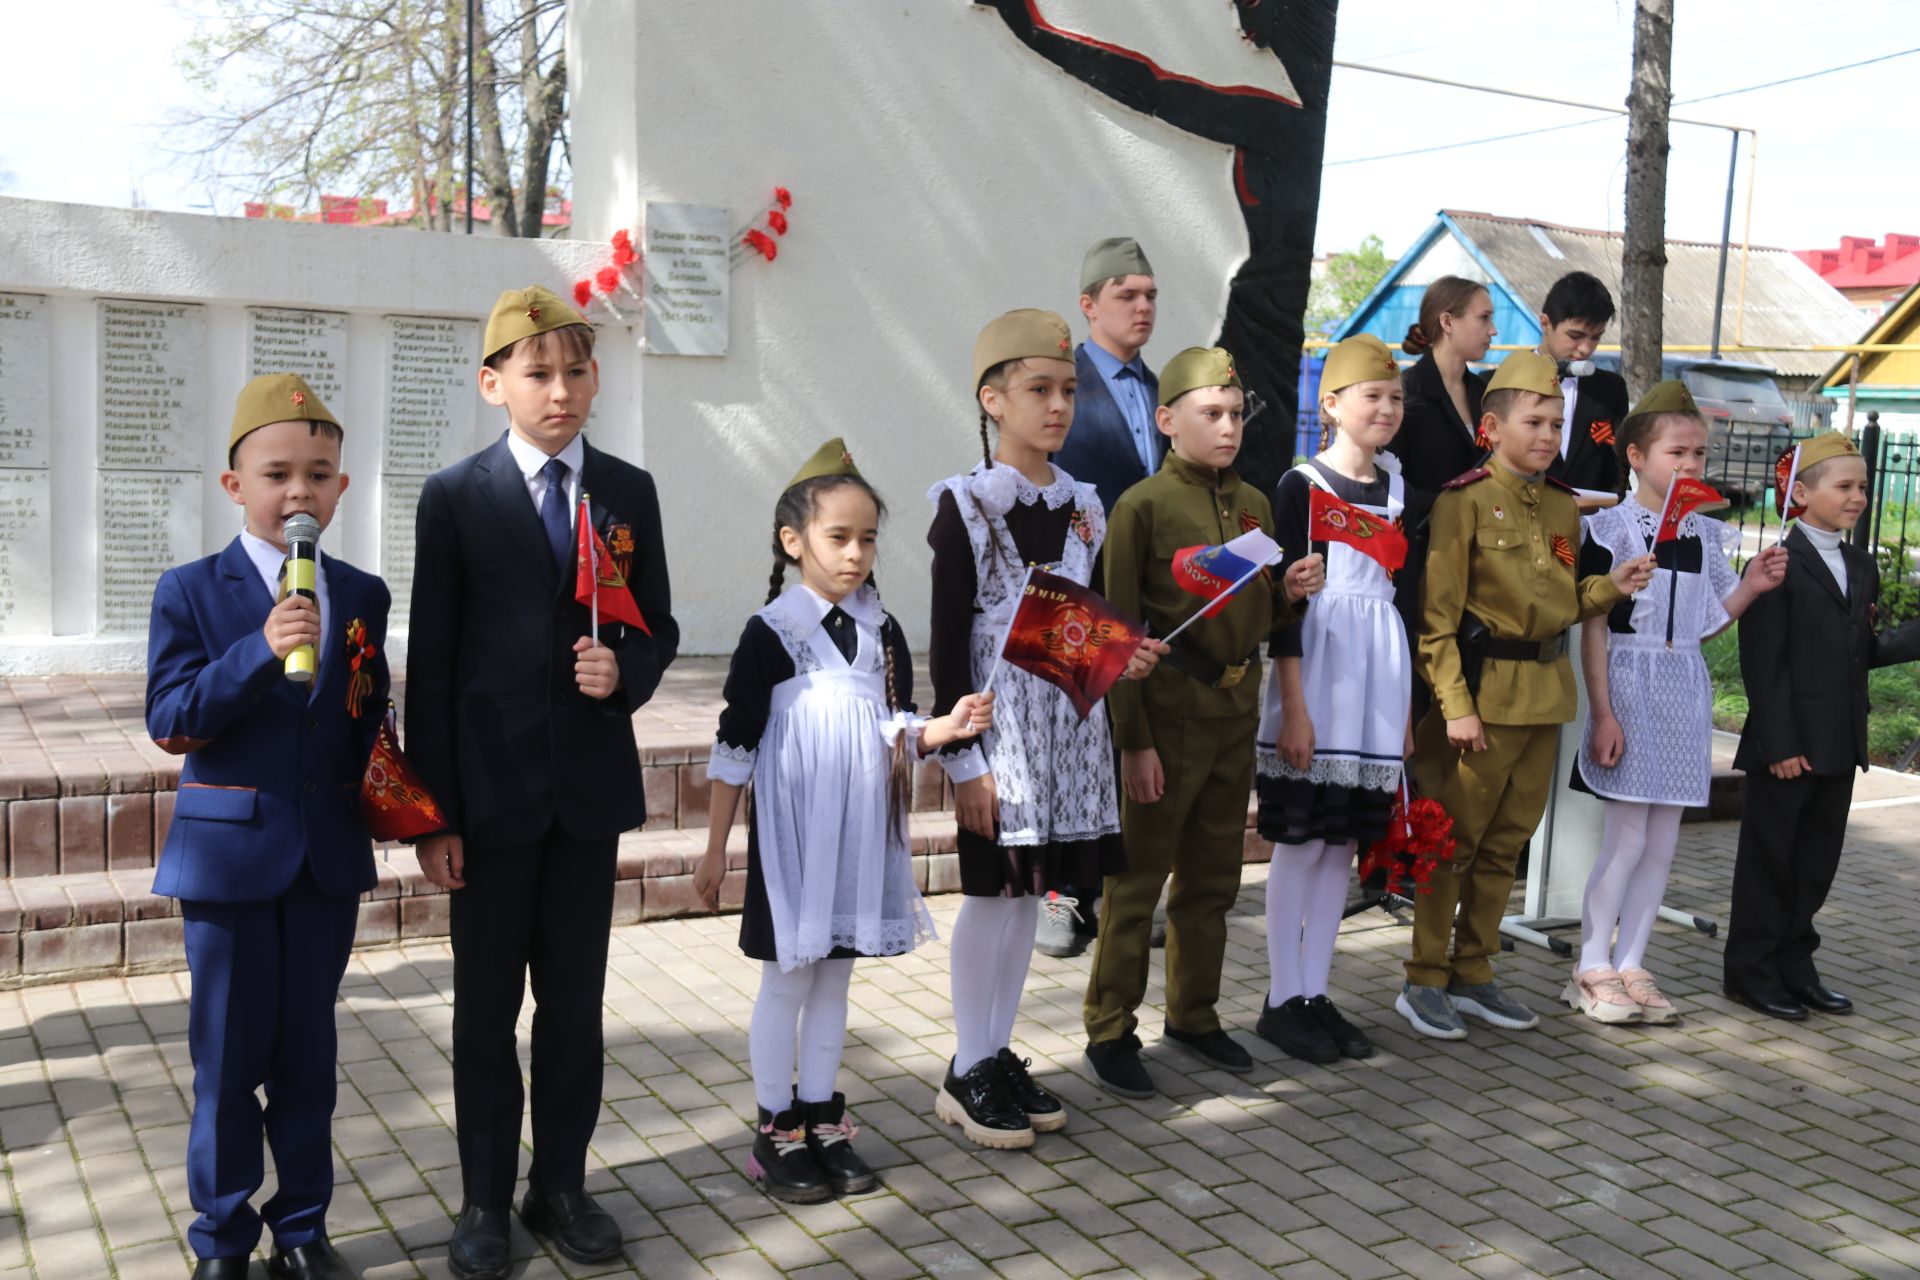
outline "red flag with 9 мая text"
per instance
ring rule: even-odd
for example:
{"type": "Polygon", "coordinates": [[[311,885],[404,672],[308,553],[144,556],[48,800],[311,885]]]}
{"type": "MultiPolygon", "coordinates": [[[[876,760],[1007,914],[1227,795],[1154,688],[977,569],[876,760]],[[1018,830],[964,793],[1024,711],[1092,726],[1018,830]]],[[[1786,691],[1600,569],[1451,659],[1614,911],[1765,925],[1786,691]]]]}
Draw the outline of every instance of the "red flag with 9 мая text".
{"type": "Polygon", "coordinates": [[[1386,518],[1375,515],[1317,486],[1310,493],[1310,541],[1339,542],[1352,547],[1379,563],[1388,573],[1397,572],[1405,563],[1409,547],[1404,533],[1386,518]]]}
{"type": "Polygon", "coordinates": [[[1118,612],[1100,595],[1067,579],[1037,571],[1031,574],[1010,627],[1003,652],[1005,661],[1062,689],[1083,720],[1118,679],[1147,633],[1142,625],[1118,612]]]}

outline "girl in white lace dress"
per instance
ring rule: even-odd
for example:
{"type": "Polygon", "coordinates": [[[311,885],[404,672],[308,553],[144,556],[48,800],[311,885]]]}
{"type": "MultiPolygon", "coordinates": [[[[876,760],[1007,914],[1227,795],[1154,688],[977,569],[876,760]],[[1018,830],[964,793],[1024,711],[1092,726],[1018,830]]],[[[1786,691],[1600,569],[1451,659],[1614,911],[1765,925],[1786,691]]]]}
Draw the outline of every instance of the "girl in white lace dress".
{"type": "MultiPolygon", "coordinates": [[[[1024,671],[1003,664],[995,677],[996,723],[979,742],[949,748],[940,758],[955,786],[962,908],[952,930],[952,985],[957,1046],[935,1113],[978,1143],[997,1148],[1023,1147],[1067,1122],[1059,1101],[1034,1082],[1010,1042],[1044,896],[1074,884],[1095,884],[1124,867],[1112,746],[1104,704],[1082,720],[1064,692],[1024,671]]],[[[986,327],[975,346],[975,384],[981,407],[982,464],[931,489],[936,512],[928,537],[933,550],[933,609],[930,659],[937,707],[986,682],[1030,566],[1086,585],[1105,533],[1105,515],[1092,485],[1078,483],[1047,460],[1070,428],[1076,377],[1066,323],[1051,311],[1010,312],[986,327]],[[998,451],[989,453],[988,422],[998,424],[998,451]]],[[[1135,659],[1135,675],[1149,669],[1157,646],[1151,641],[1135,659]]]]}
{"type": "MultiPolygon", "coordinates": [[[[1411,657],[1405,625],[1395,606],[1395,573],[1353,546],[1333,541],[1325,546],[1326,584],[1306,608],[1301,624],[1278,634],[1256,745],[1259,832],[1275,843],[1267,884],[1267,920],[1271,989],[1257,1031],[1291,1056],[1318,1063],[1370,1056],[1372,1043],[1337,1010],[1326,992],[1356,849],[1384,836],[1410,742],[1411,657]]],[[[1309,539],[1311,494],[1322,489],[1373,515],[1401,522],[1408,499],[1392,456],[1376,453],[1397,433],[1403,416],[1402,389],[1394,359],[1378,338],[1366,335],[1341,342],[1328,355],[1321,383],[1322,418],[1334,429],[1328,448],[1282,477],[1274,500],[1275,526],[1287,566],[1316,549],[1309,539]]]]}
{"type": "Polygon", "coordinates": [[[1707,803],[1711,768],[1712,690],[1700,643],[1730,626],[1758,594],[1780,583],[1787,553],[1778,545],[1754,557],[1738,580],[1729,563],[1736,536],[1725,524],[1696,513],[1685,516],[1676,539],[1655,544],[1667,491],[1677,476],[1700,477],[1706,461],[1708,429],[1683,383],[1668,381],[1657,384],[1619,427],[1615,445],[1638,482],[1635,494],[1586,520],[1580,574],[1607,573],[1613,564],[1654,552],[1657,569],[1649,587],[1582,628],[1582,656],[1590,710],[1572,784],[1605,800],[1601,846],[1584,893],[1580,952],[1562,1000],[1596,1021],[1666,1023],[1679,1016],[1644,965],[1645,953],[1669,873],[1684,809],[1707,803]]]}
{"type": "Polygon", "coordinates": [[[732,659],[709,769],[712,791],[707,852],[696,868],[694,891],[713,906],[726,874],[726,843],[744,786],[753,783],[740,944],[745,954],[764,962],[748,1042],[759,1115],[748,1174],[776,1199],[805,1203],[870,1190],[878,1180],[852,1150],[843,1094],[834,1089],[845,1037],[848,989],[854,957],[900,955],[934,932],[915,883],[907,838],[907,747],[926,751],[977,733],[991,723],[991,698],[962,696],[948,715],[929,720],[913,715],[911,659],[899,625],[882,610],[871,577],[881,506],[837,438],[817,452],[781,496],[775,514],[774,568],[767,605],[748,622],[732,659]],[[783,585],[787,566],[799,567],[800,583],[783,585]]]}

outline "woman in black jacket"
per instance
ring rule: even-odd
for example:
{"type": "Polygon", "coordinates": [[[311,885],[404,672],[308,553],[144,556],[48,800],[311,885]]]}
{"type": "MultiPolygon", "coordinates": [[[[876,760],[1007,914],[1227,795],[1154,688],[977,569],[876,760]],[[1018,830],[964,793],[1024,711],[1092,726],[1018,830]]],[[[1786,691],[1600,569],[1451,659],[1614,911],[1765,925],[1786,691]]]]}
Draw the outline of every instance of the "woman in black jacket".
{"type": "Polygon", "coordinates": [[[1480,464],[1486,450],[1476,441],[1485,379],[1468,368],[1469,363],[1484,360],[1495,333],[1491,296],[1483,285],[1457,276],[1442,276],[1429,285],[1422,299],[1418,322],[1409,328],[1402,350],[1421,358],[1402,374],[1406,408],[1401,429],[1386,449],[1400,459],[1404,481],[1410,486],[1434,495],[1450,480],[1480,464]]]}

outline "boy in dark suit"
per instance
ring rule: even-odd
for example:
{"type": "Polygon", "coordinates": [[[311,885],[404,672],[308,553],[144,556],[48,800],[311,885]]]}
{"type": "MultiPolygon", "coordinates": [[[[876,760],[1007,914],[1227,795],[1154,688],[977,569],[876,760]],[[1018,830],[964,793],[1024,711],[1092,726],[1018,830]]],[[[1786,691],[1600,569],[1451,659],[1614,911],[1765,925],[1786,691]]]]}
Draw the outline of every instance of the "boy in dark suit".
{"type": "Polygon", "coordinates": [[[1727,996],[1772,1017],[1803,1021],[1811,1009],[1834,1014],[1850,1012],[1851,1001],[1821,984],[1813,959],[1820,937],[1812,925],[1836,875],[1856,771],[1867,768],[1868,669],[1920,659],[1920,619],[1882,636],[1875,633],[1879,576],[1873,557],[1845,540],[1870,501],[1865,461],[1847,437],[1826,431],[1799,444],[1788,501],[1805,510],[1786,539],[1788,566],[1783,586],[1758,598],[1739,624],[1739,649],[1749,711],[1734,763],[1745,772],[1745,793],[1724,959],[1724,980],[1727,996]]]}
{"type": "Polygon", "coordinates": [[[351,950],[360,896],[377,882],[370,838],[357,810],[360,787],[388,696],[385,637],[390,596],[382,581],[329,556],[313,567],[315,598],[280,591],[287,517],[304,512],[325,530],[349,481],[339,467],[343,428],[301,378],[282,373],[253,379],[238,396],[222,487],[246,511],[243,531],[221,553],[166,571],[155,589],[150,630],[146,720],[151,737],[167,751],[185,755],[175,809],[155,878],[154,893],[179,898],[191,984],[189,1040],[196,1075],[187,1165],[190,1200],[200,1215],[188,1230],[197,1280],[242,1280],[264,1223],[275,1239],[268,1272],[298,1280],[336,1280],[354,1275],[327,1240],[325,1220],[334,1181],[329,1125],[335,1099],[335,998],[351,950]],[[248,1202],[263,1180],[262,1133],[275,1156],[278,1191],[258,1212],[248,1202]],[[265,1086],[265,1116],[254,1093],[265,1086]]]}
{"type": "MultiPolygon", "coordinates": [[[[1159,382],[1139,354],[1153,333],[1157,310],[1157,288],[1152,267],[1134,238],[1118,237],[1099,240],[1087,251],[1082,263],[1079,306],[1089,325],[1089,340],[1076,347],[1077,394],[1071,433],[1052,461],[1077,480],[1094,485],[1104,510],[1110,515],[1127,489],[1156,473],[1167,451],[1167,440],[1156,425],[1159,382]]],[[[1095,883],[1049,894],[1036,934],[1035,950],[1052,957],[1070,957],[1082,953],[1097,934],[1100,886],[1095,883]]],[[[1095,581],[1101,578],[1100,560],[1095,561],[1095,581]]]]}
{"type": "Polygon", "coordinates": [[[484,399],[506,410],[510,428],[497,443],[428,479],[419,502],[408,667],[407,750],[451,826],[416,848],[423,873],[451,891],[450,928],[454,959],[453,1061],[456,1122],[465,1202],[450,1244],[449,1263],[462,1280],[505,1277],[510,1264],[508,1214],[517,1177],[524,1098],[514,1030],[530,972],[536,1006],[532,1047],[533,1147],[522,1220],[576,1262],[605,1261],[620,1252],[620,1229],[583,1189],[585,1160],[602,1093],[602,1009],[618,837],[647,816],[631,714],[651,698],[677,647],[654,481],[647,473],[587,445],[580,437],[599,384],[591,330],[578,311],[541,287],[504,292],[487,323],[479,381],[484,399]],[[590,496],[588,516],[631,590],[647,630],[600,620],[598,646],[590,637],[589,607],[575,601],[577,518],[582,492],[590,496]]]}
{"type": "MultiPolygon", "coordinates": [[[[1561,455],[1548,469],[1547,475],[1575,488],[1613,493],[1619,489],[1621,465],[1615,447],[1615,428],[1626,418],[1630,402],[1623,377],[1616,372],[1599,368],[1582,377],[1564,376],[1560,383],[1567,401],[1561,455]]],[[[1590,273],[1575,271],[1564,275],[1551,286],[1538,318],[1543,333],[1536,352],[1558,362],[1589,361],[1615,315],[1615,303],[1605,285],[1590,273]]]]}

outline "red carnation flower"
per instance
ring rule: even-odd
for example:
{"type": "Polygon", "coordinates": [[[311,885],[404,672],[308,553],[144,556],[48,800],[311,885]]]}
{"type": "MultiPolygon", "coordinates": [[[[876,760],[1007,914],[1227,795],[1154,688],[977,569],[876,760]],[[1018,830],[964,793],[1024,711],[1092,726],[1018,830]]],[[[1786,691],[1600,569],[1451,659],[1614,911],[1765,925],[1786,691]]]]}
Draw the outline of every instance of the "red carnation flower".
{"type": "Polygon", "coordinates": [[[618,269],[611,266],[601,268],[597,271],[594,278],[597,285],[603,293],[612,294],[619,287],[620,277],[618,269]]]}
{"type": "Polygon", "coordinates": [[[768,224],[777,235],[784,235],[788,231],[789,223],[784,213],[776,209],[768,212],[768,224]]]}
{"type": "Polygon", "coordinates": [[[590,304],[592,293],[592,283],[586,279],[580,279],[573,284],[573,295],[578,306],[585,308],[590,304]]]}
{"type": "Polygon", "coordinates": [[[744,237],[744,243],[770,261],[777,257],[778,247],[775,241],[757,227],[748,231],[744,237]]]}
{"type": "Polygon", "coordinates": [[[792,196],[790,190],[782,186],[777,186],[774,191],[775,202],[783,209],[791,208],[792,203],[792,196]]]}

